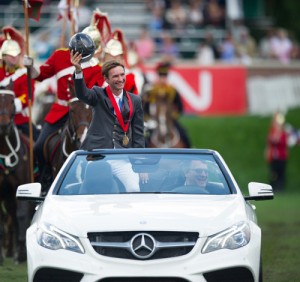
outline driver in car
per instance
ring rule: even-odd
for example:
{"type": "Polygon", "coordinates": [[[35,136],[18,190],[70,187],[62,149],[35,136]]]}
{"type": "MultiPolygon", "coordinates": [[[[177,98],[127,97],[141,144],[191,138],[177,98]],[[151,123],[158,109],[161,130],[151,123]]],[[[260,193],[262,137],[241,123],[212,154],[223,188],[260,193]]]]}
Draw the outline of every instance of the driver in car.
{"type": "Polygon", "coordinates": [[[185,177],[185,181],[184,185],[187,186],[197,186],[204,190],[204,192],[208,182],[208,167],[206,163],[200,160],[192,160],[189,164],[187,170],[186,168],[185,177]]]}

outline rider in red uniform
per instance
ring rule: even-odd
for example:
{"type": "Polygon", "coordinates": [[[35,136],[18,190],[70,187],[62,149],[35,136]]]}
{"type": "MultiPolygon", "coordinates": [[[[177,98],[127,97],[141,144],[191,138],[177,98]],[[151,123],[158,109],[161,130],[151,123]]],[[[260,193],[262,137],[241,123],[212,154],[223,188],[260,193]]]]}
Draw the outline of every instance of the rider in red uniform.
{"type": "MultiPolygon", "coordinates": [[[[20,130],[28,137],[29,133],[28,96],[29,97],[28,93],[27,70],[22,64],[21,59],[23,55],[24,40],[21,34],[14,28],[10,26],[2,27],[2,31],[5,37],[1,47],[1,53],[0,78],[0,87],[5,88],[10,88],[12,82],[12,89],[15,94],[16,98],[15,100],[16,112],[14,120],[17,127],[20,130]]],[[[33,124],[33,139],[36,140],[39,133],[33,124]]],[[[34,80],[31,81],[32,96],[31,98],[33,103],[34,93],[34,80]]]]}
{"type": "Polygon", "coordinates": [[[111,60],[111,59],[118,60],[123,64],[125,65],[126,69],[126,82],[124,88],[127,91],[136,94],[138,94],[138,89],[135,81],[135,77],[133,73],[128,69],[127,50],[126,45],[124,40],[124,36],[122,31],[118,29],[117,29],[112,33],[111,38],[106,44],[104,48],[104,61],[111,60]]]}
{"type": "MultiPolygon", "coordinates": [[[[14,121],[18,129],[27,136],[29,136],[29,101],[27,69],[22,64],[24,41],[23,36],[14,28],[10,26],[6,26],[2,28],[2,30],[4,36],[0,53],[1,57],[0,76],[0,87],[14,91],[15,97],[15,112],[14,121]]],[[[17,211],[16,216],[18,220],[18,226],[19,228],[17,238],[15,238],[17,242],[16,255],[15,259],[18,264],[26,261],[26,248],[25,244],[26,238],[26,229],[29,225],[30,218],[29,209],[26,203],[19,205],[17,205],[17,211]]],[[[33,139],[36,140],[39,133],[35,126],[32,124],[33,139]]],[[[34,80],[30,80],[32,90],[31,97],[32,103],[34,96],[34,80]]],[[[6,177],[10,178],[17,172],[12,169],[6,177]]],[[[0,226],[0,237],[3,237],[3,226],[0,226]]],[[[21,175],[19,180],[22,179],[21,175]]]]}

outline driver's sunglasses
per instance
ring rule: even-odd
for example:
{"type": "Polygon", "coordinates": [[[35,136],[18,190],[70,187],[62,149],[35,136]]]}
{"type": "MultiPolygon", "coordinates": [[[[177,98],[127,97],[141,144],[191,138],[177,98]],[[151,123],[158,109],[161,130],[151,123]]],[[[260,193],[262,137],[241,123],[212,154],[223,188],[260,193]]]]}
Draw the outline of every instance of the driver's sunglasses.
{"type": "Polygon", "coordinates": [[[207,169],[198,168],[194,169],[191,169],[189,170],[197,174],[203,174],[201,173],[208,174],[208,170],[207,169]]]}

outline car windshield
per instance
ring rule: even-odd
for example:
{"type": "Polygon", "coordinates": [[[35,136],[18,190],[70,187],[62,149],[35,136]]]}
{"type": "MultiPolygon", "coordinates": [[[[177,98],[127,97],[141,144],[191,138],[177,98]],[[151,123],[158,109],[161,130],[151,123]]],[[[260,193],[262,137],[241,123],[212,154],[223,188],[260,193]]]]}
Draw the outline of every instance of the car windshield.
{"type": "Polygon", "coordinates": [[[132,154],[105,154],[77,155],[65,175],[56,194],[63,195],[88,195],[140,193],[163,193],[220,195],[231,194],[231,191],[220,167],[212,154],[151,154],[136,153],[132,154]]]}

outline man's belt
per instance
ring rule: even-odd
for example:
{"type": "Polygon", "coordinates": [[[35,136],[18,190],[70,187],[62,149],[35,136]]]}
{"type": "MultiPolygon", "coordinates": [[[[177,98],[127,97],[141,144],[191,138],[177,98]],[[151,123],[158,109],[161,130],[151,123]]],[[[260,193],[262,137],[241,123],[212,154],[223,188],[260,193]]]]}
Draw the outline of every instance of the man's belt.
{"type": "Polygon", "coordinates": [[[68,101],[60,99],[58,99],[57,98],[56,103],[62,106],[68,107],[68,101]]]}

